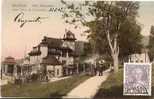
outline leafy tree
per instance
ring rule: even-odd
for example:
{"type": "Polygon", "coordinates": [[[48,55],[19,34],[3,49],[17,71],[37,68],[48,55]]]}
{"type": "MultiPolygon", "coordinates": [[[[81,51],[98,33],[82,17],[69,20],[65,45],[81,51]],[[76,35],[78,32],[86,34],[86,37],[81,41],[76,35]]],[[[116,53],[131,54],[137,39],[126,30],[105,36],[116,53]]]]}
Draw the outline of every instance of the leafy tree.
{"type": "Polygon", "coordinates": [[[151,26],[150,37],[149,44],[148,49],[149,47],[149,53],[150,61],[153,61],[154,59],[154,26],[151,26]]]}
{"type": "Polygon", "coordinates": [[[90,43],[88,42],[89,43],[84,43],[84,50],[82,54],[82,56],[87,56],[92,53],[92,47],[90,43]]]}
{"type": "Polygon", "coordinates": [[[100,1],[95,1],[97,2],[91,1],[80,2],[75,3],[62,1],[62,3],[66,6],[67,10],[64,11],[63,14],[64,19],[66,19],[66,23],[73,24],[76,28],[81,25],[85,26],[89,28],[86,32],[89,33],[88,37],[90,42],[95,50],[95,52],[103,53],[104,55],[104,52],[112,58],[114,67],[114,71],[117,72],[118,70],[119,59],[119,55],[124,56],[136,51],[136,50],[141,48],[141,44],[139,44],[140,38],[140,33],[139,33],[141,29],[139,25],[138,25],[136,21],[137,11],[139,8],[139,3],[137,2],[130,2],[132,1],[124,2],[100,1]],[[127,46],[131,47],[131,49],[127,49],[129,48],[127,46]],[[123,39],[123,37],[127,38],[128,39],[123,39]],[[121,55],[120,51],[122,51],[121,55]],[[122,50],[125,49],[125,51],[122,50]]]}
{"type": "Polygon", "coordinates": [[[128,57],[127,56],[134,53],[140,53],[142,48],[143,48],[142,42],[141,42],[143,37],[142,36],[140,33],[141,29],[140,25],[137,24],[135,20],[127,20],[123,25],[120,30],[119,42],[120,52],[119,56],[121,60],[125,59],[125,58],[127,59],[128,57]]]}

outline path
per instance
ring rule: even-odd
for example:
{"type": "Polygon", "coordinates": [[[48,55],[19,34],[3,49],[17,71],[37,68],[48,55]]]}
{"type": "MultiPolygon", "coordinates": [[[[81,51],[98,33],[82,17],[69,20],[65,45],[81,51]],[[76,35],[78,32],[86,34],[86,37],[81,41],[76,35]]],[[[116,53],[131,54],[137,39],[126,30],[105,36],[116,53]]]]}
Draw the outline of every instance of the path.
{"type": "Polygon", "coordinates": [[[104,82],[107,78],[109,74],[109,71],[111,70],[107,70],[105,71],[103,76],[95,76],[90,78],[75,88],[70,92],[66,95],[68,96],[64,96],[64,98],[93,98],[97,92],[102,82],[104,82]]]}

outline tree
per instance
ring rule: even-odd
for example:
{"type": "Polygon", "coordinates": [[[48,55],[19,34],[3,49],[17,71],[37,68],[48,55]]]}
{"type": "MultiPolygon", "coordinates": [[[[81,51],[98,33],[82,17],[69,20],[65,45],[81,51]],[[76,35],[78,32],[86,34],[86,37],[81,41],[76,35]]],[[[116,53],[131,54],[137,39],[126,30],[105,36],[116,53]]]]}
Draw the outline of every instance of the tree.
{"type": "Polygon", "coordinates": [[[153,61],[154,59],[154,26],[151,26],[150,34],[149,47],[148,45],[149,51],[150,62],[151,61],[153,61]]]}
{"type": "MultiPolygon", "coordinates": [[[[89,29],[85,32],[89,33],[88,37],[90,42],[93,44],[95,51],[97,51],[101,50],[101,52],[106,51],[104,52],[108,52],[112,59],[113,60],[114,70],[116,73],[118,70],[119,58],[120,50],[123,48],[120,46],[124,45],[121,43],[120,42],[125,39],[122,39],[122,35],[126,37],[125,35],[129,35],[129,37],[130,37],[134,36],[138,38],[140,37],[135,35],[137,34],[138,36],[140,31],[140,26],[138,25],[136,21],[137,11],[139,7],[139,3],[137,2],[130,2],[132,1],[126,2],[122,2],[96,1],[97,2],[92,1],[90,2],[88,1],[82,2],[80,5],[79,1],[76,5],[73,3],[68,3],[64,1],[61,2],[67,7],[67,11],[64,12],[63,16],[66,20],[66,24],[67,23],[75,25],[75,28],[79,26],[81,24],[80,23],[84,26],[88,27],[89,29]],[[135,26],[136,27],[131,26],[129,27],[131,28],[127,29],[127,25],[131,25],[134,24],[135,26]],[[131,31],[136,32],[138,32],[135,34],[130,34],[131,31]]],[[[131,43],[136,46],[136,40],[132,41],[131,43]]],[[[130,52],[134,52],[133,49],[130,49],[127,54],[130,54],[130,52]]],[[[137,41],[138,42],[140,39],[137,40],[137,41]]]]}
{"type": "Polygon", "coordinates": [[[119,57],[122,60],[120,61],[125,61],[126,58],[128,61],[128,55],[130,55],[134,53],[140,53],[142,48],[143,48],[142,41],[143,36],[141,34],[140,35],[141,29],[140,25],[137,24],[135,20],[129,20],[125,22],[122,26],[120,30],[119,43],[120,50],[119,57]]]}

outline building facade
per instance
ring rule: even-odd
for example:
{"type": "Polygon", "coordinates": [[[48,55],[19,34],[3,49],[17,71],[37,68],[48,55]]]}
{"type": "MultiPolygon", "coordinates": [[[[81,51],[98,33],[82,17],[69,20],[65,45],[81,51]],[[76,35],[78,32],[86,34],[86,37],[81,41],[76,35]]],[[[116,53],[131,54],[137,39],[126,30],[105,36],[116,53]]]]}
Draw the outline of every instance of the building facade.
{"type": "Polygon", "coordinates": [[[16,62],[15,58],[14,58],[10,56],[8,57],[5,58],[5,59],[2,63],[1,67],[2,71],[1,70],[2,74],[1,77],[2,75],[2,79],[7,79],[7,80],[12,82],[13,80],[14,82],[15,76],[16,78],[18,71],[19,73],[20,66],[19,68],[17,64],[16,63],[16,62]]]}
{"type": "Polygon", "coordinates": [[[43,71],[50,77],[58,77],[66,75],[71,75],[74,69],[74,60],[77,55],[75,53],[75,41],[76,39],[74,34],[70,31],[66,31],[66,33],[64,35],[63,39],[53,38],[44,36],[44,37],[40,43],[37,46],[33,47],[32,51],[29,52],[29,66],[33,67],[32,68],[32,72],[35,73],[37,73],[39,71],[43,72],[43,71]]]}
{"type": "Polygon", "coordinates": [[[59,77],[64,76],[71,75],[74,73],[78,73],[79,56],[81,56],[84,51],[84,46],[85,42],[81,41],[76,41],[75,35],[70,31],[66,31],[62,39],[57,38],[53,38],[44,36],[43,38],[38,45],[33,47],[32,50],[28,53],[27,57],[23,58],[24,59],[15,60],[15,58],[11,57],[6,57],[2,65],[2,73],[4,76],[2,77],[8,77],[13,80],[20,78],[26,79],[26,78],[31,76],[34,74],[41,74],[40,80],[41,78],[42,77],[48,77],[49,79],[53,77],[59,77]]]}

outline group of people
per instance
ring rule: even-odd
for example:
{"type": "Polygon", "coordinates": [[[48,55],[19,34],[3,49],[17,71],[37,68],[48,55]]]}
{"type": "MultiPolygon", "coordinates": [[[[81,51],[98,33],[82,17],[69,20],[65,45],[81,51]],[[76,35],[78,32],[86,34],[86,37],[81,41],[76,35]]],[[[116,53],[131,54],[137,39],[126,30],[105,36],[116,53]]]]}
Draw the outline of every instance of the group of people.
{"type": "Polygon", "coordinates": [[[103,76],[103,66],[98,66],[94,67],[94,75],[98,75],[97,74],[100,76],[103,76]]]}

